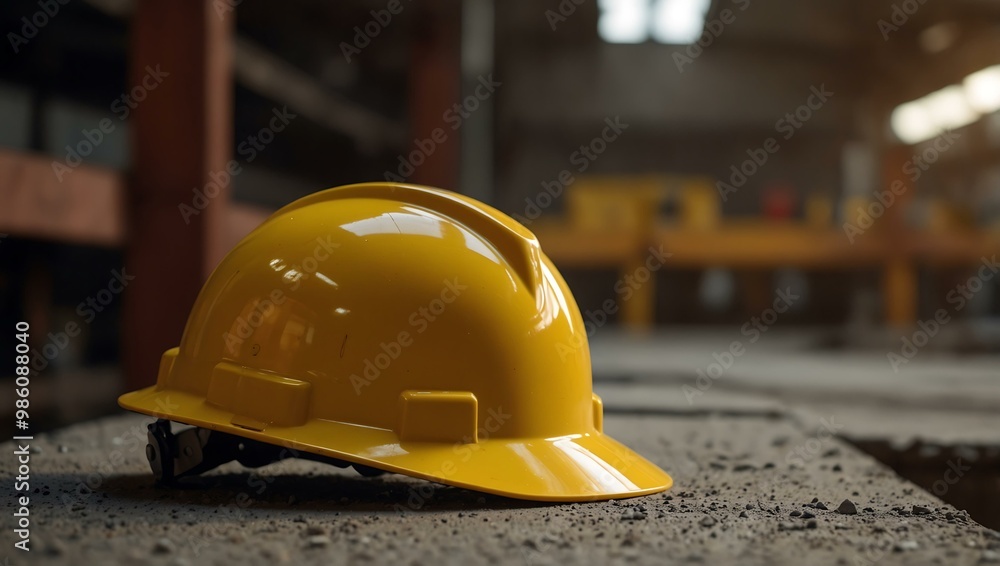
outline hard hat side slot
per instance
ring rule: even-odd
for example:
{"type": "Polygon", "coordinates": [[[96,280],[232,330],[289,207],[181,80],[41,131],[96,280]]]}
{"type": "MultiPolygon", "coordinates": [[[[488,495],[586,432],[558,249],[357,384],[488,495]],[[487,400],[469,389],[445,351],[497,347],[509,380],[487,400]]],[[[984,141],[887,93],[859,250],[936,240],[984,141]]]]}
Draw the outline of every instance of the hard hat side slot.
{"type": "Polygon", "coordinates": [[[596,393],[592,393],[592,401],[593,423],[595,429],[599,432],[603,432],[603,401],[596,393]]]}
{"type": "Polygon", "coordinates": [[[230,362],[221,362],[214,367],[206,400],[210,403],[234,413],[233,424],[254,430],[262,430],[267,423],[281,426],[300,426],[308,420],[311,388],[310,383],[244,367],[230,362]]]}
{"type": "Polygon", "coordinates": [[[472,392],[444,391],[419,391],[409,390],[401,392],[399,403],[399,426],[397,433],[401,442],[428,442],[469,444],[478,442],[478,401],[472,392]]]}

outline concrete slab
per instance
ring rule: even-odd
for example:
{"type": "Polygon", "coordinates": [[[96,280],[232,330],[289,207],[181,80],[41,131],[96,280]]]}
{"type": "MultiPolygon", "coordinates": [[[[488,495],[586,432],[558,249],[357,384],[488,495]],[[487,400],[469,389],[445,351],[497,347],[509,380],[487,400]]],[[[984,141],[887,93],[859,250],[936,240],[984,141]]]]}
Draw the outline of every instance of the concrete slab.
{"type": "Polygon", "coordinates": [[[618,385],[632,390],[616,392],[609,397],[625,406],[640,398],[643,405],[693,413],[768,406],[792,407],[826,415],[839,414],[849,427],[842,433],[858,439],[883,439],[899,443],[921,440],[945,444],[962,442],[1000,445],[1000,356],[922,351],[894,371],[887,358],[888,348],[844,351],[821,346],[829,340],[828,331],[799,329],[791,332],[775,327],[752,343],[736,329],[663,331],[642,338],[604,329],[591,339],[597,389],[618,385]],[[731,364],[720,372],[716,356],[724,358],[733,341],[741,343],[742,355],[731,357],[731,364]]]}
{"type": "MultiPolygon", "coordinates": [[[[137,416],[112,417],[39,436],[31,445],[31,553],[12,550],[12,499],[4,498],[4,555],[10,564],[164,564],[460,564],[505,563],[530,565],[576,563],[705,564],[970,564],[1000,560],[1000,536],[818,428],[803,428],[784,418],[608,414],[606,430],[674,474],[676,486],[665,494],[627,500],[583,504],[551,505],[511,500],[392,475],[372,479],[320,464],[291,460],[252,472],[230,464],[205,477],[202,488],[178,490],[154,487],[143,455],[145,419],[137,416]],[[835,510],[846,498],[855,503],[858,514],[841,514],[835,510]],[[827,509],[806,506],[816,500],[827,509]]],[[[12,443],[0,444],[0,476],[14,476],[12,443]]]]}

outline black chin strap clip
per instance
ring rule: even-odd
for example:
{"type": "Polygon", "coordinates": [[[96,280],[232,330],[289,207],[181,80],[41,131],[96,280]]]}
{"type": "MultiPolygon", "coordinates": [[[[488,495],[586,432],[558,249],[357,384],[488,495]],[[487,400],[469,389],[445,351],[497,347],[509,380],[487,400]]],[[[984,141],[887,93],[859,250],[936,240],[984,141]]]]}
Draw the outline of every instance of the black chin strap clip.
{"type": "MultiPolygon", "coordinates": [[[[170,420],[160,419],[148,425],[146,455],[156,481],[166,484],[173,484],[182,478],[198,475],[232,461],[237,461],[247,467],[256,468],[285,459],[294,457],[323,462],[342,468],[353,465],[348,461],[298,451],[229,434],[196,427],[173,433],[170,420]]],[[[381,475],[381,470],[353,463],[354,468],[364,476],[381,475]]]]}

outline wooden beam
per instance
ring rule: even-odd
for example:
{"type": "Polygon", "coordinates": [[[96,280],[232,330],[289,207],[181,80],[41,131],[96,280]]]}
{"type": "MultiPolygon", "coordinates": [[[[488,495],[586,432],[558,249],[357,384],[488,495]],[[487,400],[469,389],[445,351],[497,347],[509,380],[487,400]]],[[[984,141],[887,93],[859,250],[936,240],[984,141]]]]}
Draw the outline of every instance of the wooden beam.
{"type": "MultiPolygon", "coordinates": [[[[62,183],[57,182],[51,170],[51,158],[12,150],[0,149],[0,186],[5,187],[5,199],[0,210],[0,233],[69,243],[117,247],[124,246],[126,239],[126,220],[125,216],[126,180],[120,171],[101,167],[81,165],[65,175],[62,183]]],[[[225,220],[222,248],[229,250],[273,213],[273,209],[250,204],[231,202],[224,212],[225,220]]]]}
{"type": "Polygon", "coordinates": [[[124,240],[124,226],[123,181],[119,173],[114,170],[82,164],[63,174],[61,182],[52,171],[52,157],[0,149],[0,184],[4,192],[3,204],[0,208],[0,232],[35,238],[58,240],[74,243],[108,246],[119,246],[124,240]]]}
{"type": "MultiPolygon", "coordinates": [[[[233,53],[234,78],[248,88],[281,104],[287,104],[295,113],[300,114],[333,131],[351,136],[366,151],[378,150],[386,147],[395,148],[404,143],[406,130],[393,120],[350,99],[334,92],[310,75],[243,35],[237,35],[234,40],[233,53]]],[[[123,19],[130,17],[135,10],[134,0],[85,0],[91,6],[108,14],[123,19]]],[[[216,0],[216,5],[228,8],[239,3],[216,0]]],[[[220,10],[228,19],[230,10],[220,10]]]]}
{"type": "Polygon", "coordinates": [[[287,103],[292,110],[336,132],[344,133],[352,138],[365,150],[395,149],[403,144],[406,136],[405,129],[396,122],[348,98],[332,92],[315,78],[242,36],[235,40],[234,62],[235,76],[240,83],[257,92],[276,101],[287,103]]]}
{"type": "Polygon", "coordinates": [[[232,32],[235,15],[218,16],[209,0],[181,0],[169,3],[140,0],[132,17],[129,85],[139,85],[152,67],[170,75],[133,110],[132,133],[133,176],[129,188],[129,232],[125,266],[135,278],[124,297],[125,378],[129,389],[154,383],[162,352],[178,344],[189,313],[207,275],[225,252],[224,217],[229,191],[228,182],[211,186],[213,174],[226,170],[232,146],[232,32]],[[192,205],[198,214],[181,215],[179,205],[192,205]],[[196,201],[193,189],[216,196],[196,201]]]}

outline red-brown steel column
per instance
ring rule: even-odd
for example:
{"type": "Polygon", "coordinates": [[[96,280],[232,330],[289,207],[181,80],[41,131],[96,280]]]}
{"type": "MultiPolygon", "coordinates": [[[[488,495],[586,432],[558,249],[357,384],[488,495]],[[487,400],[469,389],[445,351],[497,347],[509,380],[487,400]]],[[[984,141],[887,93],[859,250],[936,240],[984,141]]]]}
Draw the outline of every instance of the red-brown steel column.
{"type": "Polygon", "coordinates": [[[414,167],[414,173],[407,179],[413,182],[456,190],[459,172],[460,132],[452,129],[453,122],[445,121],[445,114],[461,101],[460,15],[460,2],[446,0],[441,2],[429,2],[423,5],[412,46],[409,79],[409,92],[410,138],[404,158],[409,160],[410,152],[419,150],[413,139],[433,139],[435,129],[439,129],[447,137],[443,143],[435,143],[433,154],[418,156],[424,158],[423,164],[414,167]]]}
{"type": "Polygon", "coordinates": [[[129,121],[131,128],[132,171],[129,186],[129,214],[125,269],[133,278],[124,295],[124,373],[129,389],[154,383],[162,351],[178,344],[189,311],[207,275],[223,255],[224,216],[228,197],[228,182],[217,183],[230,157],[232,129],[232,40],[234,12],[217,12],[211,0],[178,0],[170,2],[139,0],[132,22],[128,90],[161,81],[140,100],[135,100],[129,121]]]}

